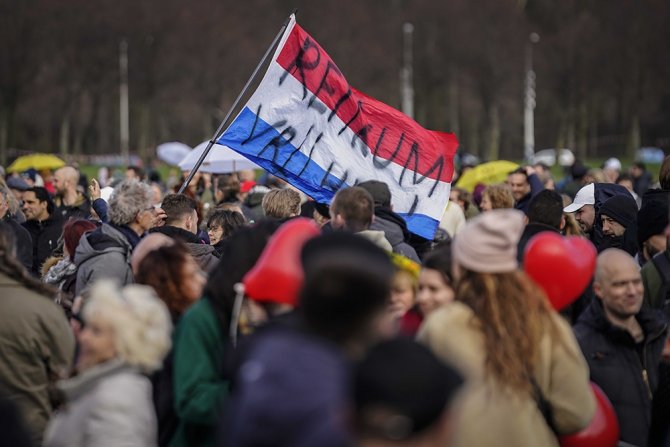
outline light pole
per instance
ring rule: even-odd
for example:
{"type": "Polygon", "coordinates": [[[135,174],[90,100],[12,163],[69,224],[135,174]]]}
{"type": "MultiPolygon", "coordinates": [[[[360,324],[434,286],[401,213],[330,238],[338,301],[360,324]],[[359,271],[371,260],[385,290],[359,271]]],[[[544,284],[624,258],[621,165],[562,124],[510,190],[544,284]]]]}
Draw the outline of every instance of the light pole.
{"type": "Polygon", "coordinates": [[[536,104],[535,83],[535,73],[533,69],[533,45],[540,41],[540,37],[538,34],[533,32],[529,36],[526,46],[525,65],[525,84],[524,107],[524,157],[527,162],[531,162],[534,155],[535,144],[534,133],[534,109],[536,104]]]}
{"type": "Polygon", "coordinates": [[[128,57],[127,53],[128,49],[127,41],[121,40],[119,47],[120,90],[120,147],[123,163],[130,164],[129,153],[129,112],[128,89],[128,57]]]}
{"type": "Polygon", "coordinates": [[[413,118],[414,101],[413,78],[413,56],[412,52],[414,26],[410,23],[407,22],[403,24],[403,67],[401,70],[401,106],[404,113],[411,118],[413,118]]]}

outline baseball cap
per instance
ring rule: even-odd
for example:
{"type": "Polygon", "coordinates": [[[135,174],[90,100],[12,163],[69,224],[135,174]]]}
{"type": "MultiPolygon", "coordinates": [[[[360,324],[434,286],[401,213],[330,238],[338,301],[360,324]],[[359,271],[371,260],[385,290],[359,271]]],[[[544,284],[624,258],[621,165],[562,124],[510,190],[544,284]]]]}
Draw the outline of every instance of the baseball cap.
{"type": "Polygon", "coordinates": [[[572,204],[568,205],[562,210],[567,213],[572,213],[578,210],[583,207],[583,205],[595,205],[594,184],[590,183],[579,190],[576,195],[572,204]]]}
{"type": "Polygon", "coordinates": [[[607,169],[611,170],[620,171],[622,170],[622,166],[620,160],[616,158],[613,157],[606,160],[603,165],[603,169],[607,169]]]}

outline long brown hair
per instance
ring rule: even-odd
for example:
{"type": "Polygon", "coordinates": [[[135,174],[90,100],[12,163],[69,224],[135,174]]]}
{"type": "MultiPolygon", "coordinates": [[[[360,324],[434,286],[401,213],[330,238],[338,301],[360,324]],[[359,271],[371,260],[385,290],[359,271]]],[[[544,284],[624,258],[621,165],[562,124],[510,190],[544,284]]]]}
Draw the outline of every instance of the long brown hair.
{"type": "Polygon", "coordinates": [[[160,247],[148,253],[139,264],[135,279],[135,283],[151,286],[159,297],[167,306],[173,318],[178,319],[192,303],[187,299],[182,291],[182,284],[191,279],[184,277],[183,269],[190,255],[183,243],[177,242],[171,245],[160,247]]]}
{"type": "Polygon", "coordinates": [[[462,268],[462,273],[457,283],[456,299],[468,305],[474,312],[479,321],[484,338],[486,355],[485,370],[488,377],[496,379],[503,387],[513,391],[532,391],[532,384],[531,380],[534,376],[534,367],[539,351],[540,342],[547,330],[555,340],[560,340],[557,328],[551,316],[552,310],[544,292],[522,271],[517,271],[502,273],[479,273],[462,268]]]}

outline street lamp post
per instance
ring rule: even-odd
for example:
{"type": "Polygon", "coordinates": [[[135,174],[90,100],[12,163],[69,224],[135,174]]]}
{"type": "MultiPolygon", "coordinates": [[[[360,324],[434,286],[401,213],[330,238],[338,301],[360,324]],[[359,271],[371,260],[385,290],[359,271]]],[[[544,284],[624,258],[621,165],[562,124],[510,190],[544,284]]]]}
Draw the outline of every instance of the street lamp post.
{"type": "Polygon", "coordinates": [[[411,118],[413,118],[414,101],[413,78],[413,56],[412,51],[414,26],[410,23],[403,23],[403,67],[401,70],[401,106],[404,113],[411,118]]]}
{"type": "Polygon", "coordinates": [[[524,157],[527,162],[531,162],[534,155],[535,146],[534,131],[534,111],[536,103],[535,82],[536,77],[533,68],[533,45],[540,41],[540,36],[536,33],[531,33],[526,44],[525,71],[525,84],[524,107],[524,157]]]}

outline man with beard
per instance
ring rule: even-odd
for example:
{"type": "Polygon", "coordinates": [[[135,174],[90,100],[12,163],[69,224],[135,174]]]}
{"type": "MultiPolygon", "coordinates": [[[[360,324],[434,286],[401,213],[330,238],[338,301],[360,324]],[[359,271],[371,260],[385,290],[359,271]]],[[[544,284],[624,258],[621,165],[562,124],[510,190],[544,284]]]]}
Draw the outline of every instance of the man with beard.
{"type": "Polygon", "coordinates": [[[60,214],[65,221],[71,217],[87,219],[90,215],[91,205],[88,199],[77,189],[80,176],[78,171],[74,168],[70,166],[66,166],[57,170],[54,175],[54,186],[56,193],[54,199],[54,203],[56,207],[56,213],[60,214]]]}
{"type": "Polygon", "coordinates": [[[635,199],[629,195],[617,195],[607,200],[602,204],[599,217],[601,221],[603,229],[603,243],[599,249],[612,248],[619,248],[625,251],[632,256],[636,255],[638,251],[637,236],[637,205],[635,199]]]}
{"type": "Polygon", "coordinates": [[[596,218],[599,212],[601,205],[608,199],[616,195],[624,195],[631,196],[627,189],[621,185],[602,183],[590,183],[579,190],[576,195],[572,204],[565,207],[563,211],[567,213],[575,213],[575,218],[585,236],[588,237],[600,252],[608,246],[603,246],[603,233],[602,222],[596,218]]]}

